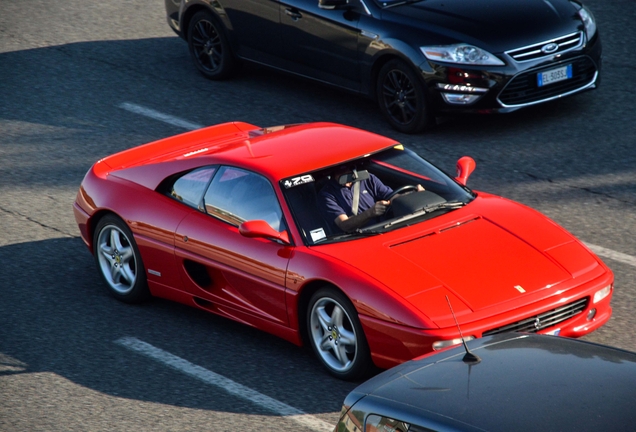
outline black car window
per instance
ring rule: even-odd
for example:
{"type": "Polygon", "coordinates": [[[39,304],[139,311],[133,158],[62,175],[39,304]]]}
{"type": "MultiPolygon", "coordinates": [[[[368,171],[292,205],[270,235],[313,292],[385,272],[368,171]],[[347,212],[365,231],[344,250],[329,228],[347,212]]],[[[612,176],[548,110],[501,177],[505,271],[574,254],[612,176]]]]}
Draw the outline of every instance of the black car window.
{"type": "Polygon", "coordinates": [[[205,189],[217,168],[218,167],[212,166],[210,167],[204,167],[188,172],[177,178],[169,189],[168,194],[174,198],[188,205],[199,209],[205,189]]]}
{"type": "Polygon", "coordinates": [[[207,213],[226,222],[236,226],[247,220],[264,220],[275,230],[280,232],[286,229],[283,218],[282,212],[271,183],[261,175],[235,167],[223,166],[217,172],[204,196],[204,208],[207,213]]]}

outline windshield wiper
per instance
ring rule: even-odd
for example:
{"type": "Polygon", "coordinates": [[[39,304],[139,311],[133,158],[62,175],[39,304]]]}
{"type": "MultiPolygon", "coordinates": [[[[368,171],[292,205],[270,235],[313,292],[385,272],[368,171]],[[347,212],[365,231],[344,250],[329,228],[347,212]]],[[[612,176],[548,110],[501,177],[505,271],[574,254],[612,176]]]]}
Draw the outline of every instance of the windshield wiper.
{"type": "MultiPolygon", "coordinates": [[[[468,202],[460,201],[448,201],[446,202],[430,206],[390,221],[382,226],[382,229],[385,230],[393,226],[418,217],[440,210],[454,210],[465,206],[468,202]]],[[[356,231],[362,234],[366,234],[379,233],[377,226],[367,229],[360,229],[356,231]]]]}

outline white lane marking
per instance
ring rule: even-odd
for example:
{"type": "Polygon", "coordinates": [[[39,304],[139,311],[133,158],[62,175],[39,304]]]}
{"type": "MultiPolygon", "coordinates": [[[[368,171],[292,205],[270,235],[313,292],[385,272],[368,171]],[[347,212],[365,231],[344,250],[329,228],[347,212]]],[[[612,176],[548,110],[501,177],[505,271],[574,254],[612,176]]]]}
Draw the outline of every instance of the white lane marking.
{"type": "MultiPolygon", "coordinates": [[[[204,126],[193,123],[147,108],[131,103],[126,102],[119,105],[120,108],[161,121],[187,129],[194,130],[204,127],[204,126]]],[[[589,248],[598,255],[607,258],[626,264],[636,267],[636,257],[596,245],[585,243],[589,248]]],[[[616,180],[615,178],[614,182],[623,180],[616,180]]]]}
{"type": "Polygon", "coordinates": [[[155,110],[138,105],[126,102],[119,105],[119,108],[160,121],[189,130],[201,129],[204,126],[181,119],[180,118],[165,114],[155,110]]]}
{"type": "Polygon", "coordinates": [[[188,361],[133,337],[124,337],[115,341],[115,343],[151,358],[171,368],[186,374],[203,382],[220,388],[234,395],[249,401],[263,408],[287,418],[315,431],[330,432],[334,431],[334,426],[306,413],[270,397],[235,382],[227,378],[188,361]]]}
{"type": "Polygon", "coordinates": [[[636,257],[623,253],[612,250],[601,246],[585,243],[587,247],[591,249],[593,252],[602,257],[608,258],[616,261],[636,267],[636,257]]]}

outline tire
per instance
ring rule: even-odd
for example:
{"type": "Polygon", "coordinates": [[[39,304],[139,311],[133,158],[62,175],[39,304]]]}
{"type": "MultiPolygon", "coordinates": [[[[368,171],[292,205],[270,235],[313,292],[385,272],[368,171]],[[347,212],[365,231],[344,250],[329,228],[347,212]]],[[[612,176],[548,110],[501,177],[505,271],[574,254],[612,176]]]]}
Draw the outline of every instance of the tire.
{"type": "Polygon", "coordinates": [[[187,33],[187,38],[190,54],[197,69],[207,78],[213,80],[221,80],[229,77],[234,71],[236,67],[236,60],[231,50],[229,42],[224,28],[220,22],[211,12],[203,10],[196,13],[190,22],[187,33]]]}
{"type": "Polygon", "coordinates": [[[140,254],[132,233],[126,224],[119,218],[113,215],[106,215],[98,223],[95,230],[93,241],[93,251],[98,269],[107,286],[110,293],[119,300],[128,303],[138,303],[150,298],[145,271],[140,254]]]}
{"type": "Polygon", "coordinates": [[[347,380],[355,380],[363,377],[370,372],[373,366],[368,345],[355,309],[351,303],[340,291],[330,287],[320,288],[312,297],[308,305],[307,322],[308,338],[315,354],[330,373],[337,378],[347,380]]]}
{"type": "Polygon", "coordinates": [[[414,134],[422,131],[434,123],[434,119],[430,114],[427,105],[423,82],[406,63],[398,59],[393,59],[385,64],[379,71],[376,93],[379,107],[386,119],[393,128],[403,133],[414,134]]]}

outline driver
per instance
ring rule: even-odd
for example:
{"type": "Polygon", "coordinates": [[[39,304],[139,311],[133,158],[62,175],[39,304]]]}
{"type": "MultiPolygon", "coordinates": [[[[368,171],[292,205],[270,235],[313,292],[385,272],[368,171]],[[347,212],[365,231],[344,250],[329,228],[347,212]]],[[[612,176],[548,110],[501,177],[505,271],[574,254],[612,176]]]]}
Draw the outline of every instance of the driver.
{"type": "MultiPolygon", "coordinates": [[[[319,194],[319,200],[324,217],[335,233],[339,231],[350,232],[366,225],[372,224],[380,221],[380,217],[385,213],[390,203],[388,199],[394,191],[374,175],[363,170],[359,171],[341,166],[334,174],[319,194]]],[[[417,191],[424,191],[423,187],[418,184],[417,191]]]]}

